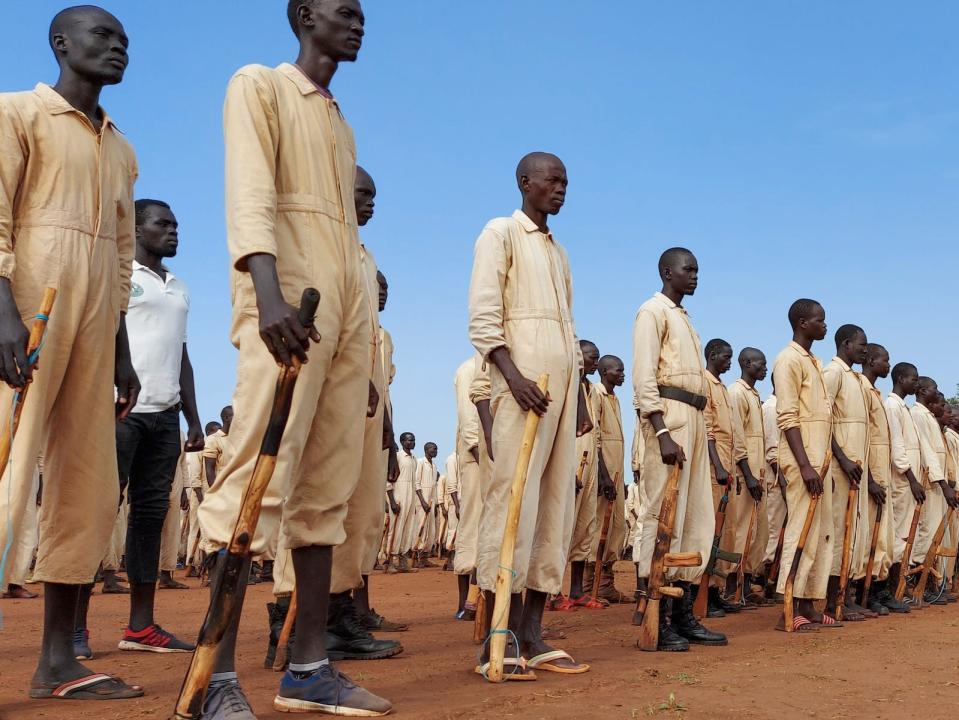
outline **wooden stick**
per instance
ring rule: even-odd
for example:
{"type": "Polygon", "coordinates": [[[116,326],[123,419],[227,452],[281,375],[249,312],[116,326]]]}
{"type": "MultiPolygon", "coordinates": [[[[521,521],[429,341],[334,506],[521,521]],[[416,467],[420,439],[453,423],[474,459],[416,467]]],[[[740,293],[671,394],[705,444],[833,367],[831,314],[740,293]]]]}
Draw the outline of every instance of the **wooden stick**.
{"type": "Polygon", "coordinates": [[[436,549],[436,557],[441,557],[443,550],[446,546],[445,537],[448,524],[448,516],[441,513],[442,519],[439,525],[437,536],[436,549]]]}
{"type": "MultiPolygon", "coordinates": [[[[238,593],[241,572],[248,559],[258,521],[263,498],[273,475],[282,438],[290,413],[294,389],[300,368],[300,361],[294,357],[291,366],[281,366],[278,374],[273,403],[258,457],[246,486],[231,539],[224,554],[216,561],[224,567],[218,569],[219,579],[212,593],[207,613],[199,633],[195,650],[176,703],[175,717],[181,720],[190,720],[200,716],[210,678],[213,672],[218,647],[234,616],[241,608],[238,593]]],[[[305,328],[311,326],[321,296],[317,290],[310,288],[303,291],[298,318],[305,328]]]]}
{"type": "MultiPolygon", "coordinates": [[[[507,639],[507,629],[511,598],[514,550],[520,517],[529,464],[541,416],[530,410],[527,414],[523,437],[512,481],[503,540],[499,560],[499,567],[495,584],[495,598],[490,640],[490,657],[487,678],[490,682],[502,682],[505,678],[503,669],[507,639]]],[[[546,394],[548,385],[549,374],[542,374],[537,383],[541,393],[546,394]]]]}
{"type": "Polygon", "coordinates": [[[487,604],[486,593],[479,589],[476,606],[476,613],[474,621],[474,629],[473,638],[474,644],[480,645],[484,643],[490,629],[487,624],[487,604]]]}
{"type": "Polygon", "coordinates": [[[859,488],[850,487],[847,497],[847,506],[844,520],[845,524],[841,561],[836,612],[835,620],[842,621],[843,607],[845,605],[851,559],[851,551],[853,528],[853,517],[858,505],[859,488]]]}
{"type": "Polygon", "coordinates": [[[745,567],[752,542],[753,532],[753,528],[756,522],[758,512],[759,502],[755,500],[753,506],[751,513],[744,549],[737,570],[737,589],[734,597],[734,601],[739,604],[743,603],[744,593],[745,567]]]}
{"type": "Polygon", "coordinates": [[[577,470],[575,478],[575,485],[577,492],[582,490],[584,487],[583,477],[585,469],[588,463],[588,459],[589,451],[587,450],[583,452],[581,461],[577,470]]]}
{"type": "Polygon", "coordinates": [[[672,541],[679,481],[682,467],[677,463],[670,467],[660,509],[655,543],[646,593],[641,595],[637,603],[636,614],[642,617],[641,637],[638,642],[639,649],[646,651],[656,651],[658,646],[660,610],[660,600],[664,597],[682,597],[682,590],[676,587],[668,586],[666,578],[667,558],[672,541]]]}
{"type": "MultiPolygon", "coordinates": [[[[46,288],[43,292],[39,309],[32,324],[27,345],[26,352],[30,368],[36,367],[36,359],[30,362],[32,356],[40,347],[56,297],[57,291],[52,288],[46,288]]],[[[12,411],[12,418],[0,428],[0,472],[5,472],[9,461],[12,443],[12,439],[16,434],[26,397],[31,383],[28,383],[16,393],[12,411]]],[[[27,367],[20,370],[25,371],[27,367]]]]}
{"type": "Polygon", "coordinates": [[[930,572],[931,572],[940,553],[940,546],[946,529],[952,517],[954,510],[950,507],[942,518],[928,550],[922,565],[919,580],[914,591],[913,596],[916,608],[922,606],[924,593],[930,572]]]}
{"type": "Polygon", "coordinates": [[[904,597],[908,577],[910,573],[910,562],[916,534],[920,519],[923,503],[919,502],[916,506],[914,511],[909,533],[906,539],[906,543],[903,556],[900,562],[900,573],[899,578],[895,592],[895,597],[898,602],[902,602],[904,597]]]}
{"type": "MultiPolygon", "coordinates": [[[[597,550],[597,555],[594,566],[594,573],[592,591],[592,596],[594,599],[598,596],[601,580],[603,561],[607,549],[608,535],[611,523],[612,513],[615,503],[614,501],[607,501],[607,506],[604,515],[599,544],[597,550]]],[[[619,476],[617,472],[614,478],[614,488],[618,488],[619,476]]]]}
{"type": "Polygon", "coordinates": [[[734,481],[730,474],[728,481],[724,487],[724,492],[720,499],[715,515],[714,534],[709,561],[701,577],[693,609],[694,615],[701,618],[706,616],[708,609],[708,590],[711,577],[714,571],[720,549],[721,540],[730,497],[730,491],[734,481]]]}
{"type": "Polygon", "coordinates": [[[861,606],[868,608],[868,603],[871,586],[880,526],[883,512],[883,505],[876,502],[877,508],[871,538],[869,555],[866,568],[866,572],[863,584],[862,599],[861,606]]]}
{"type": "Polygon", "coordinates": [[[390,512],[387,508],[385,515],[383,533],[381,539],[380,548],[377,557],[378,562],[382,565],[386,564],[389,560],[388,549],[389,547],[388,542],[391,535],[390,531],[392,523],[392,517],[390,512]]]}
{"type": "Polygon", "coordinates": [[[295,620],[297,611],[297,592],[295,587],[294,587],[287,613],[280,634],[277,645],[276,653],[272,668],[274,672],[282,672],[286,666],[286,655],[290,637],[295,620]]]}

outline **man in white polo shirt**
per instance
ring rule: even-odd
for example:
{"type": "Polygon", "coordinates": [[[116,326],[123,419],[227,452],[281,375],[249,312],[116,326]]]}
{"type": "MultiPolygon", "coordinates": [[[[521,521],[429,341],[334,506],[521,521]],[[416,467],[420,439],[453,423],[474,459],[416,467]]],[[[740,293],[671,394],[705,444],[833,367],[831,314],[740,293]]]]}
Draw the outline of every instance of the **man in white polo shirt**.
{"type": "Polygon", "coordinates": [[[126,549],[126,564],[131,593],[130,619],[119,645],[120,649],[160,652],[191,651],[193,646],[181,641],[155,623],[153,614],[162,528],[169,505],[169,497],[181,450],[179,416],[181,408],[189,428],[184,450],[188,452],[203,449],[203,434],[196,406],[193,373],[186,346],[186,328],[189,298],[185,285],[162,264],[163,259],[175,256],[178,247],[177,220],[168,205],[159,200],[136,200],[136,250],[127,320],[133,364],[143,385],[136,411],[117,424],[116,433],[118,463],[121,486],[127,485],[130,500],[126,549]]]}

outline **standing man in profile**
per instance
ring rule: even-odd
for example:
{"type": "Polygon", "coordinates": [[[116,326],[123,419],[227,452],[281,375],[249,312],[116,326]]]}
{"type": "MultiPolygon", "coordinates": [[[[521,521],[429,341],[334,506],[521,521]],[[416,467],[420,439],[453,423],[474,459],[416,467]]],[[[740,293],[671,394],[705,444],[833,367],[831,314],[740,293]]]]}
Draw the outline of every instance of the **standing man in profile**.
{"type": "MultiPolygon", "coordinates": [[[[357,686],[331,664],[326,649],[327,610],[330,591],[333,547],[344,541],[347,506],[360,477],[365,420],[370,402],[369,344],[370,314],[364,291],[354,196],[356,157],[353,135],[328,87],[340,63],[355,61],[362,43],[365,19],[358,0],[289,0],[287,17],[300,46],[297,61],[270,68],[255,64],[239,69],[229,83],[224,108],[226,207],[233,290],[232,340],[239,350],[234,406],[241,408],[230,431],[234,454],[220,471],[198,512],[209,541],[220,548],[228,543],[268,424],[273,398],[277,363],[291,367],[294,356],[302,363],[272,482],[267,489],[251,551],[262,553],[279,525],[279,547],[290,548],[299,600],[296,641],[272,706],[280,712],[324,712],[355,716],[379,716],[391,711],[391,704],[357,686]],[[313,326],[303,328],[295,305],[306,287],[318,288],[322,298],[313,326]]],[[[239,611],[223,637],[206,699],[207,718],[255,718],[237,680],[234,653],[239,611]]],[[[240,581],[238,603],[246,586],[240,581]]]]}
{"type": "Polygon", "coordinates": [[[61,72],[54,87],[40,83],[31,91],[0,95],[0,379],[5,385],[0,404],[10,409],[14,392],[33,380],[32,390],[24,406],[5,487],[0,494],[0,537],[21,526],[28,503],[37,501],[33,483],[38,453],[45,444],[43,500],[39,513],[39,550],[33,578],[44,583],[44,618],[40,657],[31,684],[31,698],[108,699],[138,697],[144,692],[104,673],[93,673],[76,660],[73,644],[75,614],[81,585],[91,583],[108,543],[118,508],[117,463],[114,441],[116,419],[126,417],[136,403],[139,385],[131,360],[125,320],[134,251],[133,185],[138,173],[134,152],[99,103],[102,87],[121,83],[128,61],[128,38],[118,18],[99,8],[87,5],[65,9],[53,17],[48,38],[61,72]],[[29,331],[46,287],[58,292],[41,353],[40,369],[34,377],[26,354],[29,331]]]}
{"type": "Polygon", "coordinates": [[[186,335],[189,298],[186,286],[162,262],[175,256],[178,248],[178,222],[168,204],[159,200],[143,199],[136,201],[136,248],[127,321],[133,364],[142,385],[136,410],[116,426],[116,447],[121,484],[128,487],[130,505],[127,523],[126,565],[130,588],[130,617],[118,647],[122,650],[141,650],[157,652],[186,652],[194,648],[160,627],[153,618],[162,532],[181,449],[179,419],[181,408],[189,429],[184,451],[200,451],[205,443],[196,405],[193,370],[187,350],[186,335]]]}
{"type": "Polygon", "coordinates": [[[438,454],[437,444],[428,441],[424,446],[424,456],[418,460],[414,485],[416,500],[414,504],[414,526],[416,534],[413,544],[413,566],[421,568],[431,567],[432,563],[428,559],[433,545],[437,539],[437,519],[435,510],[437,505],[437,470],[434,461],[438,454]]]}
{"type": "MultiPolygon", "coordinates": [[[[536,151],[521,158],[515,175],[522,197],[522,209],[488,222],[476,242],[469,298],[469,333],[471,342],[490,367],[492,390],[492,454],[496,461],[483,500],[477,573],[479,587],[490,594],[494,591],[514,469],[519,455],[527,413],[531,410],[541,417],[531,456],[513,558],[514,575],[508,625],[519,640],[519,652],[528,659],[524,674],[535,668],[562,673],[586,672],[589,668],[564,653],[558,658],[542,637],[542,619],[547,596],[561,592],[574,510],[575,437],[591,429],[580,379],[582,358],[572,318],[572,284],[566,252],[555,240],[547,224],[548,216],[557,214],[564,204],[568,182],[566,168],[556,155],[536,151]],[[542,393],[535,382],[541,373],[549,373],[548,393],[542,393]]],[[[493,598],[487,597],[487,618],[492,620],[493,598]]]]}

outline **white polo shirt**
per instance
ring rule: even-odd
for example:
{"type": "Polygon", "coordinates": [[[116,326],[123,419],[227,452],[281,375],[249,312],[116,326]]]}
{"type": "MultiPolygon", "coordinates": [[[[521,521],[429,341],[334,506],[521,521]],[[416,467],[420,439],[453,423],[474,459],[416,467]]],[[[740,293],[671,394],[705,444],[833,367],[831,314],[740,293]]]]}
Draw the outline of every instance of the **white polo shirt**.
{"type": "Polygon", "coordinates": [[[134,260],[131,285],[131,293],[126,322],[133,365],[141,384],[141,389],[134,413],[161,412],[180,402],[180,375],[183,347],[186,340],[187,315],[189,308],[189,297],[186,285],[167,270],[165,280],[152,270],[134,260]]]}

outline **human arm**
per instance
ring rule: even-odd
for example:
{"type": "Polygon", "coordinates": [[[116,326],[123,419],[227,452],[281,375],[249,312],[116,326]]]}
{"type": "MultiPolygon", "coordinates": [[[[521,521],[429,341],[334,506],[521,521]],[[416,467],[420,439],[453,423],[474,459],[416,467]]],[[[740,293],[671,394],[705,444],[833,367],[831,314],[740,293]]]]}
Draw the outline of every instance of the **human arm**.
{"type": "Polygon", "coordinates": [[[180,396],[183,414],[188,426],[187,438],[184,448],[185,452],[201,451],[204,445],[204,438],[196,402],[194,373],[185,341],[182,347],[182,354],[179,383],[180,387],[180,396]]]}
{"type": "Polygon", "coordinates": [[[493,419],[490,407],[490,399],[476,401],[476,406],[482,429],[488,457],[492,462],[493,458],[492,440],[491,436],[492,432],[493,419]]]}
{"type": "Polygon", "coordinates": [[[682,466],[686,459],[683,449],[671,437],[664,419],[665,403],[659,394],[656,372],[659,364],[665,320],[648,309],[641,308],[634,323],[633,342],[634,359],[633,372],[634,399],[638,418],[648,420],[657,435],[662,463],[669,465],[678,464],[682,466]]]}
{"type": "Polygon", "coordinates": [[[125,318],[125,313],[121,313],[119,327],[116,334],[115,349],[115,385],[117,394],[116,405],[116,420],[123,421],[135,407],[140,389],[140,383],[132,363],[125,318]]]}

